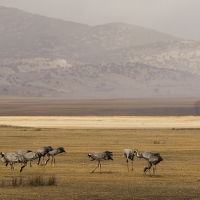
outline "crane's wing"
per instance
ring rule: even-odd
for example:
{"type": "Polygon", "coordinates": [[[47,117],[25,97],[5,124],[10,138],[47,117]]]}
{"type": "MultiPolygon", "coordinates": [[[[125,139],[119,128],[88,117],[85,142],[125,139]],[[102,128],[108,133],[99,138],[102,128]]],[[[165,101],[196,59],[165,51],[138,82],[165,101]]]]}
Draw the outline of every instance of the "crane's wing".
{"type": "Polygon", "coordinates": [[[153,153],[148,151],[146,151],[142,153],[142,157],[147,160],[151,159],[153,155],[153,153]]]}
{"type": "Polygon", "coordinates": [[[15,153],[9,153],[5,155],[6,160],[9,160],[11,162],[23,162],[25,160],[24,157],[15,153]]]}
{"type": "Polygon", "coordinates": [[[106,151],[103,153],[110,154],[112,156],[114,155],[112,153],[114,152],[106,151]]]}
{"type": "Polygon", "coordinates": [[[39,156],[42,154],[38,152],[29,152],[25,154],[24,155],[25,159],[31,161],[36,159],[42,156],[39,156]]]}
{"type": "Polygon", "coordinates": [[[91,161],[96,160],[100,161],[101,160],[113,160],[112,157],[113,156],[112,152],[106,151],[104,152],[96,152],[88,154],[88,158],[89,157],[91,161]]]}
{"type": "Polygon", "coordinates": [[[159,155],[154,155],[156,156],[153,155],[149,160],[149,162],[156,164],[157,164],[163,160],[161,156],[159,155]]]}
{"type": "Polygon", "coordinates": [[[58,150],[59,149],[55,148],[54,149],[48,152],[47,155],[49,156],[53,156],[58,154],[58,150]]]}
{"type": "Polygon", "coordinates": [[[23,155],[27,153],[32,152],[31,150],[18,150],[14,153],[20,154],[18,155],[23,155]]]}
{"type": "Polygon", "coordinates": [[[160,156],[160,153],[153,153],[154,156],[160,156]]]}
{"type": "Polygon", "coordinates": [[[113,156],[112,152],[108,151],[105,151],[104,154],[105,154],[104,157],[105,160],[113,160],[112,156],[113,156]]]}

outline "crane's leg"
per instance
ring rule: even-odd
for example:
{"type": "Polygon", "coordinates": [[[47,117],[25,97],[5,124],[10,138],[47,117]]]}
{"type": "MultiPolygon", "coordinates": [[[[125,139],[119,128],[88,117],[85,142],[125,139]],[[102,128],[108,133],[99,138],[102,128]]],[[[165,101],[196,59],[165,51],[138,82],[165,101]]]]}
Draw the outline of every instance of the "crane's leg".
{"type": "Polygon", "coordinates": [[[102,173],[101,170],[101,164],[99,160],[100,172],[101,173],[102,173]]]}
{"type": "Polygon", "coordinates": [[[153,165],[153,173],[155,176],[156,166],[156,165],[153,165]]]}
{"type": "Polygon", "coordinates": [[[144,174],[146,174],[146,172],[148,169],[148,167],[145,167],[143,171],[144,171],[144,174]]]}
{"type": "Polygon", "coordinates": [[[50,159],[50,156],[49,157],[47,154],[48,158],[45,162],[45,166],[50,159]]]}
{"type": "Polygon", "coordinates": [[[43,166],[45,163],[44,159],[45,155],[44,154],[43,159],[43,166]]]}
{"type": "Polygon", "coordinates": [[[129,162],[127,158],[126,163],[127,161],[127,167],[129,173],[129,167],[128,162],[129,162]]]}
{"type": "Polygon", "coordinates": [[[55,157],[53,155],[52,158],[51,165],[54,164],[55,166],[55,157]]]}
{"type": "Polygon", "coordinates": [[[14,172],[14,163],[12,163],[12,169],[14,172]]]}
{"type": "Polygon", "coordinates": [[[27,162],[23,163],[23,164],[20,169],[20,173],[21,173],[23,169],[27,164],[27,162]]]}
{"type": "Polygon", "coordinates": [[[30,172],[32,172],[32,162],[30,160],[30,172]]]}
{"type": "Polygon", "coordinates": [[[90,173],[93,173],[100,165],[100,161],[98,161],[98,166],[90,173]]]}
{"type": "Polygon", "coordinates": [[[150,170],[152,166],[151,162],[150,164],[149,162],[148,167],[145,167],[144,169],[144,173],[145,175],[147,170],[148,170],[150,174],[151,177],[151,173],[150,170]]]}
{"type": "Polygon", "coordinates": [[[41,157],[43,157],[43,164],[41,165],[45,165],[44,160],[45,155],[41,156],[38,158],[38,160],[37,164],[39,165],[40,163],[41,157]]]}
{"type": "Polygon", "coordinates": [[[151,177],[151,173],[150,170],[152,166],[151,162],[150,164],[149,162],[149,168],[148,166],[150,175],[151,177]]]}
{"type": "Polygon", "coordinates": [[[39,156],[38,159],[37,163],[39,166],[40,162],[41,156],[39,156]]]}
{"type": "Polygon", "coordinates": [[[51,166],[54,161],[54,156],[52,156],[51,164],[51,166]]]}
{"type": "Polygon", "coordinates": [[[11,171],[12,173],[14,170],[14,163],[10,163],[11,171]]]}
{"type": "Polygon", "coordinates": [[[10,169],[10,175],[12,172],[12,165],[10,169]]]}
{"type": "Polygon", "coordinates": [[[131,169],[133,172],[133,160],[131,160],[132,165],[132,169],[131,169]]]}

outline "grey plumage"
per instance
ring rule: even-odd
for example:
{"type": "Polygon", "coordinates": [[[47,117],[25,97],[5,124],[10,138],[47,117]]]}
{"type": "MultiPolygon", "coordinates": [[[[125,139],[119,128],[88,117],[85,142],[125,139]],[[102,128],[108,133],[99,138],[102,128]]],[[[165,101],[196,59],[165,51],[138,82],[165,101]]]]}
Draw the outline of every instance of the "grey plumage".
{"type": "Polygon", "coordinates": [[[19,155],[23,155],[29,152],[33,152],[30,150],[18,150],[14,153],[17,153],[19,155]]]}
{"type": "Polygon", "coordinates": [[[128,167],[129,158],[131,161],[132,165],[132,169],[130,170],[133,170],[133,167],[134,155],[133,151],[130,149],[124,149],[123,154],[125,156],[127,164],[128,172],[129,170],[129,165],[128,167]]]}
{"type": "Polygon", "coordinates": [[[88,156],[91,161],[97,160],[96,161],[98,162],[98,166],[90,173],[93,173],[99,166],[100,168],[100,174],[101,172],[101,160],[113,160],[112,156],[113,156],[112,152],[106,151],[104,152],[99,152],[89,153],[88,156]]]}
{"type": "Polygon", "coordinates": [[[14,166],[12,166],[16,163],[22,163],[22,165],[20,169],[20,174],[25,166],[26,166],[27,162],[24,157],[23,155],[19,155],[16,153],[15,152],[11,153],[3,154],[5,153],[1,152],[1,156],[2,156],[1,158],[2,162],[6,163],[6,166],[9,162],[11,166],[11,170],[14,170],[14,166]]]}
{"type": "MultiPolygon", "coordinates": [[[[159,153],[155,153],[146,151],[144,152],[140,155],[138,154],[138,150],[136,149],[135,148],[134,153],[136,153],[137,157],[140,158],[144,158],[148,163],[148,167],[145,167],[144,170],[144,174],[148,169],[150,173],[150,170],[153,165],[153,174],[155,175],[156,166],[159,162],[163,161],[163,159],[160,155],[159,153]]],[[[150,175],[151,177],[151,172],[150,175]]]]}
{"type": "Polygon", "coordinates": [[[39,158],[38,159],[38,163],[37,161],[38,165],[40,163],[40,159],[42,157],[43,157],[43,161],[44,159],[44,157],[48,152],[53,150],[51,146],[47,146],[39,148],[37,152],[41,153],[42,156],[40,158],[39,158]]]}
{"type": "Polygon", "coordinates": [[[45,163],[46,165],[47,163],[50,159],[51,156],[52,158],[51,164],[54,162],[55,165],[55,156],[61,153],[65,152],[66,154],[66,152],[63,147],[57,147],[59,148],[54,148],[50,151],[47,153],[47,156],[48,158],[45,163]]]}
{"type": "MultiPolygon", "coordinates": [[[[8,164],[9,162],[11,166],[11,170],[15,170],[14,169],[12,162],[10,162],[7,158],[7,156],[5,156],[4,152],[1,152],[1,161],[6,164],[5,165],[6,167],[8,164]]],[[[11,156],[16,156],[16,153],[14,152],[12,153],[8,153],[9,158],[11,156]]]]}
{"type": "MultiPolygon", "coordinates": [[[[29,153],[25,153],[24,156],[25,160],[28,162],[29,160],[30,164],[30,168],[32,168],[32,161],[36,159],[40,159],[42,155],[40,152],[27,152],[29,153]]],[[[38,162],[37,164],[39,164],[38,162]]]]}

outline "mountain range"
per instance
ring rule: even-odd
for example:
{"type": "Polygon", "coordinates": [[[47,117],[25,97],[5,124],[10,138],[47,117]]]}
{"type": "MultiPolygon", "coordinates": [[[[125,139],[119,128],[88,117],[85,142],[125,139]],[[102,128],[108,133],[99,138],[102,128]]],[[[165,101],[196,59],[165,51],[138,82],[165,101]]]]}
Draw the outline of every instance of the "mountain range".
{"type": "Polygon", "coordinates": [[[186,97],[200,97],[200,41],[186,40],[153,30],[133,25],[122,23],[116,23],[94,26],[56,19],[28,13],[17,9],[4,7],[0,6],[0,92],[1,96],[37,97],[89,99],[94,98],[129,98],[186,97]]]}

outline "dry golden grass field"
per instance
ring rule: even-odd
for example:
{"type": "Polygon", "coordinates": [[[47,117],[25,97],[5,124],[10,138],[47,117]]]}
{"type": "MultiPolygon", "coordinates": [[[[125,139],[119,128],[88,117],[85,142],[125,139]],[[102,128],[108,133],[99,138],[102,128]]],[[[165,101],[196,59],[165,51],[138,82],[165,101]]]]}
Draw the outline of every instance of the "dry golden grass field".
{"type": "Polygon", "coordinates": [[[57,199],[61,200],[68,199],[142,199],[200,199],[200,160],[199,156],[200,148],[200,117],[117,117],[77,117],[72,118],[54,117],[0,117],[0,151],[5,153],[12,152],[18,149],[29,149],[35,151],[40,147],[50,145],[53,147],[63,146],[67,152],[56,156],[56,165],[49,164],[37,166],[34,160],[31,172],[28,164],[20,174],[19,172],[20,164],[15,164],[15,169],[12,173],[9,166],[6,167],[2,162],[0,165],[0,199],[43,199],[57,199]],[[147,165],[147,161],[135,157],[134,170],[128,172],[125,158],[123,155],[123,148],[138,149],[139,153],[148,150],[160,153],[164,160],[157,165],[156,175],[150,177],[148,172],[145,176],[142,171],[147,165]],[[102,175],[98,168],[94,173],[90,173],[97,165],[97,161],[89,161],[87,154],[93,152],[106,150],[113,151],[113,161],[102,161],[102,175]],[[50,186],[31,186],[27,183],[32,178],[37,177],[37,175],[46,179],[54,175],[57,184],[50,186]],[[16,184],[12,183],[14,179],[18,182],[16,184]]]}

